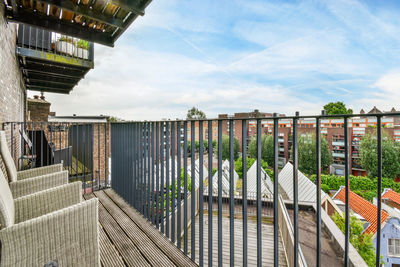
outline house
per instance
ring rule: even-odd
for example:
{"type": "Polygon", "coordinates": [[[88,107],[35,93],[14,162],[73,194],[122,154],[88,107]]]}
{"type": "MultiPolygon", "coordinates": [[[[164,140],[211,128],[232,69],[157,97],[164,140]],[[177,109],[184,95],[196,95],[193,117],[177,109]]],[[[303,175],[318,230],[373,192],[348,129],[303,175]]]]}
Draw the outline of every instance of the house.
{"type": "MultiPolygon", "coordinates": [[[[400,209],[399,211],[400,203],[400,194],[389,188],[385,188],[382,194],[382,209],[389,213],[389,219],[387,219],[382,229],[381,244],[381,254],[386,267],[393,266],[400,266],[400,209]]],[[[374,204],[378,202],[374,199],[374,204]]],[[[376,238],[373,242],[376,243],[376,238]]]]}
{"type": "MultiPolygon", "coordinates": [[[[364,233],[369,233],[375,235],[377,228],[378,224],[377,217],[377,206],[370,202],[366,200],[349,189],[349,208],[355,213],[356,217],[360,219],[364,224],[364,233]]],[[[344,211],[344,207],[346,199],[345,196],[345,188],[343,185],[336,193],[333,198],[338,206],[344,211]]],[[[382,211],[381,220],[381,226],[385,221],[389,215],[386,211],[382,211]]]]}
{"type": "MultiPolygon", "coordinates": [[[[382,227],[381,234],[381,252],[382,258],[385,267],[394,266],[392,267],[400,266],[400,213],[396,206],[400,204],[400,194],[391,189],[385,189],[382,195],[382,212],[381,223],[382,227]]],[[[376,247],[377,235],[376,237],[377,227],[377,212],[376,199],[374,199],[374,205],[360,196],[351,191],[349,193],[349,207],[364,224],[364,233],[368,233],[373,235],[374,246],[376,247]]],[[[341,187],[334,197],[335,200],[339,200],[340,202],[339,206],[344,209],[345,193],[344,187],[341,187]]]]}

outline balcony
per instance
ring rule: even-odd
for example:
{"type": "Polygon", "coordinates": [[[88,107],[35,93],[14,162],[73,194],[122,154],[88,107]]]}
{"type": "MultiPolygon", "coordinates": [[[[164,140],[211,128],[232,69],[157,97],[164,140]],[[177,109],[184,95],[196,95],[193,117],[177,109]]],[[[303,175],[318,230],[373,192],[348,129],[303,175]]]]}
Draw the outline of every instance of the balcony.
{"type": "Polygon", "coordinates": [[[345,153],[336,152],[332,152],[332,156],[336,158],[344,158],[345,157],[345,153]]]}
{"type": "Polygon", "coordinates": [[[344,147],[344,141],[332,141],[332,146],[337,146],[344,147]]]}
{"type": "Polygon", "coordinates": [[[45,0],[37,1],[5,0],[7,18],[11,21],[31,26],[69,36],[113,47],[115,42],[133,22],[139,16],[143,16],[146,7],[150,4],[151,0],[147,0],[127,1],[123,0],[113,1],[90,1],[86,0],[78,1],[67,1],[45,0]]]}
{"type": "Polygon", "coordinates": [[[16,51],[27,89],[37,91],[67,94],[70,92],[94,65],[93,61],[94,55],[94,47],[93,43],[43,30],[31,26],[19,25],[18,29],[17,46],[16,51]]]}
{"type": "MultiPolygon", "coordinates": [[[[273,178],[268,175],[261,165],[255,164],[239,178],[236,172],[233,152],[223,159],[221,133],[214,138],[213,120],[189,121],[168,121],[107,123],[85,123],[69,121],[44,123],[40,122],[10,122],[2,125],[9,137],[8,141],[14,161],[20,170],[61,163],[64,169],[69,171],[69,181],[83,181],[82,193],[86,199],[99,198],[99,216],[100,258],[103,266],[124,265],[131,266],[137,264],[159,266],[171,265],[186,266],[226,265],[263,266],[324,266],[330,261],[335,266],[341,266],[345,260],[354,266],[366,266],[364,261],[349,241],[349,232],[343,234],[331,218],[335,205],[329,195],[322,192],[319,183],[315,183],[299,171],[297,163],[288,163],[275,152],[273,160],[273,178]],[[187,150],[189,133],[193,149],[196,137],[199,141],[199,151],[187,150]],[[188,134],[188,124],[198,123],[198,128],[192,126],[188,134]],[[206,140],[203,135],[205,127],[209,127],[206,140]],[[208,141],[208,148],[204,149],[204,140],[208,141]],[[217,140],[217,149],[211,144],[217,140]],[[324,245],[322,252],[321,241],[324,245]]],[[[349,179],[349,170],[336,166],[345,179],[349,179]]],[[[273,134],[274,150],[279,151],[278,135],[273,134]]],[[[248,163],[247,150],[243,150],[242,167],[248,163]]],[[[318,123],[314,129],[319,143],[321,130],[318,123]]],[[[243,131],[242,144],[246,148],[247,131],[243,131]]],[[[223,122],[219,120],[216,132],[222,132],[223,122]]],[[[256,132],[261,133],[261,119],[256,126],[256,132]]],[[[229,139],[233,144],[234,131],[230,130],[229,139]]],[[[294,152],[298,147],[298,140],[293,140],[294,152]]],[[[321,157],[321,149],[316,149],[316,158],[321,157]]],[[[261,163],[261,152],[254,158],[261,163]]],[[[381,239],[379,221],[377,239],[381,239]]],[[[321,173],[321,167],[318,163],[316,173],[321,173]]],[[[279,123],[272,130],[277,134],[279,123]]],[[[350,215],[348,200],[345,204],[350,215]]],[[[276,121],[287,118],[277,116],[276,121]]],[[[350,159],[342,158],[344,163],[350,159]]]]}

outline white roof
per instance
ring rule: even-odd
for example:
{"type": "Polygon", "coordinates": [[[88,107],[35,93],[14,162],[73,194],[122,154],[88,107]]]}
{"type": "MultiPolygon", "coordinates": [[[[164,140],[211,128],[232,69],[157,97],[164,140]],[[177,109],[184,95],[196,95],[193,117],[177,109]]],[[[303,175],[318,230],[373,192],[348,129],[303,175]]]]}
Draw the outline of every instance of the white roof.
{"type": "MultiPolygon", "coordinates": [[[[298,170],[298,200],[304,202],[316,202],[316,185],[302,173],[298,170]]],[[[278,178],[279,184],[286,193],[290,200],[293,200],[293,166],[289,161],[279,174],[278,178]]],[[[324,198],[326,194],[321,189],[321,199],[324,198]]]]}
{"type": "MultiPolygon", "coordinates": [[[[255,161],[248,171],[247,174],[247,193],[250,198],[253,194],[255,196],[257,188],[257,161],[255,161]]],[[[273,194],[273,184],[270,177],[268,175],[264,170],[265,169],[261,168],[261,192],[263,195],[268,194],[273,194]]]]}
{"type": "MultiPolygon", "coordinates": [[[[195,188],[197,188],[199,187],[200,173],[200,162],[198,158],[195,162],[195,188]]],[[[208,178],[208,169],[203,165],[203,183],[204,185],[204,181],[208,178]]],[[[191,164],[188,164],[187,172],[190,177],[191,175],[191,164]]]]}
{"type": "MultiPolygon", "coordinates": [[[[223,194],[229,195],[229,179],[230,181],[229,175],[230,177],[229,173],[230,165],[228,160],[225,160],[222,165],[222,190],[223,194]]],[[[213,177],[212,179],[213,181],[213,192],[216,193],[218,192],[218,172],[216,172],[213,177]]],[[[237,182],[239,178],[239,177],[236,171],[234,169],[234,189],[236,193],[237,182]]]]}

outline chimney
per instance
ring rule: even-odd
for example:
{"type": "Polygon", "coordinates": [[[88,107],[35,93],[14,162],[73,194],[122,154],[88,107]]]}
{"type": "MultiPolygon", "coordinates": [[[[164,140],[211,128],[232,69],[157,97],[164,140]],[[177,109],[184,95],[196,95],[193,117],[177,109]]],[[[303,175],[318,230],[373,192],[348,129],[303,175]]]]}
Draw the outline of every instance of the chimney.
{"type": "Polygon", "coordinates": [[[45,100],[45,97],[43,92],[42,91],[40,98],[41,100],[45,100]]]}
{"type": "Polygon", "coordinates": [[[35,94],[34,99],[28,99],[27,102],[27,111],[30,115],[30,121],[46,122],[48,121],[48,117],[50,113],[50,103],[43,99],[42,98],[39,102],[39,96],[35,94]]]}

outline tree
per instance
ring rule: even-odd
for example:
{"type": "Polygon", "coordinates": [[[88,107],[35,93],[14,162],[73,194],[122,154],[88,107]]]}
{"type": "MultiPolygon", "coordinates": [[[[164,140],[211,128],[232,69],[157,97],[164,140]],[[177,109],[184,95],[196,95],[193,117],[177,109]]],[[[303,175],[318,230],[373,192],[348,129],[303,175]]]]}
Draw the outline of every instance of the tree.
{"type": "Polygon", "coordinates": [[[119,122],[123,120],[117,117],[111,116],[109,119],[110,122],[119,122]]]}
{"type": "Polygon", "coordinates": [[[347,109],[344,103],[342,102],[330,102],[324,106],[324,111],[325,109],[326,114],[330,115],[339,114],[352,114],[353,112],[353,110],[351,109],[347,109]]]}
{"type": "Polygon", "coordinates": [[[205,113],[197,108],[193,107],[192,108],[188,110],[187,117],[187,119],[205,119],[206,117],[205,113]]]}
{"type": "MultiPolygon", "coordinates": [[[[229,142],[229,136],[227,135],[223,135],[222,138],[222,158],[223,160],[228,159],[228,161],[230,157],[229,142]]],[[[239,141],[235,136],[233,141],[234,155],[234,160],[237,160],[238,156],[239,158],[240,145],[239,141]]],[[[217,147],[216,155],[218,155],[218,144],[217,147]]]]}
{"type": "MultiPolygon", "coordinates": [[[[299,170],[307,174],[313,174],[317,172],[316,163],[316,139],[314,134],[308,134],[310,135],[301,136],[298,140],[298,154],[299,170]]],[[[321,138],[321,169],[327,169],[331,165],[333,161],[331,152],[329,148],[327,140],[325,138],[321,138]]],[[[292,156],[293,154],[293,148],[292,150],[292,156]]]]}
{"type": "MultiPolygon", "coordinates": [[[[384,134],[382,138],[382,176],[389,178],[396,178],[400,173],[400,145],[394,141],[391,137],[386,134],[384,134]]],[[[378,171],[377,164],[378,166],[377,147],[377,137],[375,133],[373,134],[365,134],[360,143],[360,162],[362,167],[368,172],[368,176],[373,178],[378,176],[378,171]]]]}
{"type": "MultiPolygon", "coordinates": [[[[273,166],[274,155],[272,154],[274,153],[273,146],[273,136],[271,135],[262,135],[261,140],[261,159],[266,162],[269,166],[273,166]]],[[[254,136],[250,142],[249,144],[248,151],[249,156],[253,158],[257,158],[257,136],[254,136]]]]}
{"type": "MultiPolygon", "coordinates": [[[[375,262],[376,258],[375,250],[372,239],[372,235],[370,234],[363,233],[364,228],[362,222],[354,216],[350,216],[350,237],[349,235],[350,242],[354,247],[367,264],[369,266],[375,266],[375,262]]],[[[345,220],[342,216],[335,212],[335,213],[332,217],[333,221],[337,224],[338,227],[344,234],[345,230],[345,220]]]]}
{"type": "MultiPolygon", "coordinates": [[[[243,178],[243,161],[242,157],[239,157],[235,162],[235,170],[238,174],[239,178],[243,178]]],[[[264,169],[270,177],[271,178],[273,179],[274,177],[273,172],[269,167],[267,163],[262,160],[261,161],[261,165],[262,169],[264,169]]],[[[247,166],[246,173],[256,161],[256,160],[257,159],[248,157],[247,160],[247,166]]]]}

